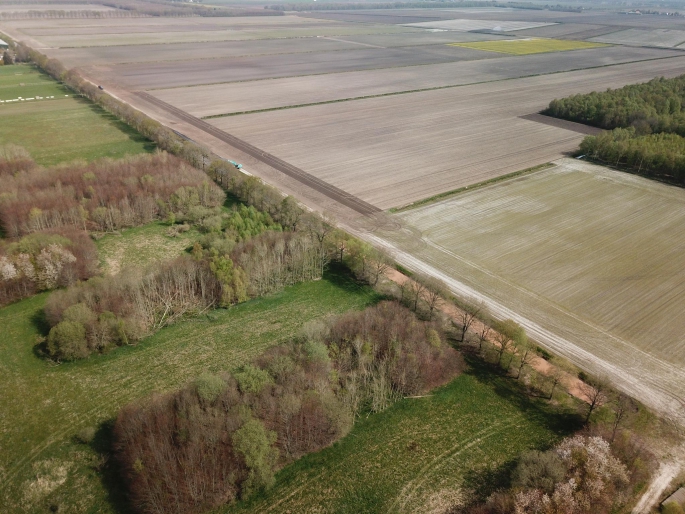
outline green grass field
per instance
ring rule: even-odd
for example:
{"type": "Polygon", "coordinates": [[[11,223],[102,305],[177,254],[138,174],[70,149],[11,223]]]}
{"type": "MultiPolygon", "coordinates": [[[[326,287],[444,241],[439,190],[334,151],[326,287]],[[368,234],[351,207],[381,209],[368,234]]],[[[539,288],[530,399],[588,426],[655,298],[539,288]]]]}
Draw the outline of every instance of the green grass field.
{"type": "Polygon", "coordinates": [[[448,385],[422,398],[405,399],[384,412],[361,420],[347,437],[325,450],[305,457],[282,470],[273,489],[252,502],[220,510],[224,513],[381,513],[445,512],[448,506],[475,496],[482,499],[507,483],[512,465],[520,452],[535,448],[546,448],[577,426],[577,417],[553,412],[545,402],[528,401],[515,387],[512,380],[495,376],[474,363],[474,368],[448,385]]]}
{"type": "Polygon", "coordinates": [[[89,101],[82,98],[73,96],[72,92],[32,66],[25,65],[0,66],[0,100],[15,99],[19,97],[35,99],[9,103],[0,103],[0,144],[12,143],[25,147],[39,164],[48,165],[80,159],[89,161],[104,157],[119,158],[127,154],[135,154],[154,151],[155,145],[130,128],[89,101]],[[37,96],[46,98],[36,101],[37,96]]]}
{"type": "Polygon", "coordinates": [[[169,225],[164,222],[155,222],[142,226],[124,230],[119,234],[109,234],[97,241],[98,252],[102,271],[107,274],[114,274],[129,266],[144,267],[152,263],[172,259],[181,254],[199,238],[200,232],[194,228],[173,238],[168,235],[169,225]]]}
{"type": "Polygon", "coordinates": [[[448,46],[456,46],[487,51],[517,55],[526,55],[540,53],[558,52],[601,47],[611,45],[582,41],[577,41],[563,40],[530,38],[532,39],[508,40],[490,41],[459,43],[452,43],[448,46]]]}
{"type": "Polygon", "coordinates": [[[95,471],[101,457],[97,450],[107,446],[107,420],[111,420],[123,405],[157,391],[174,390],[206,370],[215,372],[234,368],[262,353],[267,348],[294,336],[304,323],[327,314],[362,308],[379,299],[372,290],[357,285],[345,275],[329,273],[323,280],[293,286],[276,295],[252,301],[227,310],[217,310],[202,318],[181,323],[163,330],[136,346],[120,348],[106,355],[75,363],[56,365],[40,358],[34,349],[45,328],[41,315],[46,295],[40,295],[0,309],[0,318],[3,334],[0,350],[0,496],[3,513],[49,512],[51,505],[59,505],[59,513],[105,513],[126,512],[125,507],[118,508],[117,488],[109,486],[111,471],[95,471]],[[74,437],[83,427],[101,426],[94,448],[75,442],[74,437]]]}

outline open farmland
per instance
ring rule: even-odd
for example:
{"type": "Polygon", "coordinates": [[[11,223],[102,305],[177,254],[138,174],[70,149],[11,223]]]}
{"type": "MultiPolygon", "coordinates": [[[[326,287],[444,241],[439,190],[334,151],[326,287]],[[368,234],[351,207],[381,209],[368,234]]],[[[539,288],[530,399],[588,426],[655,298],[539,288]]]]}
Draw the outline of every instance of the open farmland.
{"type": "Polygon", "coordinates": [[[440,45],[412,48],[373,48],[357,45],[356,48],[329,52],[298,53],[279,55],[268,55],[178,62],[146,63],[90,68],[87,72],[103,81],[113,82],[135,89],[151,89],[226,82],[235,82],[282,77],[334,73],[355,70],[367,70],[426,64],[491,58],[495,57],[491,52],[440,45]]]}
{"type": "Polygon", "coordinates": [[[593,38],[592,41],[625,45],[644,46],[669,47],[676,47],[685,43],[685,31],[679,30],[658,29],[654,30],[630,29],[608,34],[593,38]]]}
{"type": "Polygon", "coordinates": [[[266,494],[249,503],[219,510],[226,513],[329,512],[354,514],[359,512],[440,513],[452,505],[462,503],[476,492],[483,498],[500,486],[507,464],[522,452],[532,448],[545,449],[574,426],[572,419],[551,412],[548,406],[528,401],[517,402],[505,380],[481,376],[476,370],[423,398],[407,399],[368,419],[361,419],[349,435],[329,448],[303,458],[287,467],[277,475],[276,486],[266,494]]]}
{"type": "Polygon", "coordinates": [[[600,47],[605,45],[597,43],[578,41],[569,41],[550,39],[530,38],[528,39],[523,39],[500,41],[490,41],[463,43],[454,43],[450,46],[457,46],[467,48],[517,55],[525,55],[541,53],[559,52],[576,50],[600,47]]]}
{"type": "Polygon", "coordinates": [[[204,85],[192,87],[154,90],[153,95],[194,115],[201,117],[284,107],[395,93],[496,81],[583,68],[599,67],[671,56],[682,56],[679,52],[636,48],[606,47],[556,55],[542,54],[529,56],[524,59],[515,59],[490,53],[490,59],[409,67],[390,68],[381,70],[348,72],[344,74],[327,74],[315,76],[279,78],[267,81],[204,85]]]}
{"type": "Polygon", "coordinates": [[[118,158],[125,155],[153,151],[155,146],[124,124],[91,103],[78,97],[43,73],[28,65],[0,66],[0,98],[4,103],[0,103],[0,144],[13,143],[25,147],[39,164],[50,165],[77,159],[92,160],[104,157],[118,158]],[[33,99],[8,103],[5,101],[18,98],[33,99]]]}
{"type": "Polygon", "coordinates": [[[290,287],[278,294],[245,303],[227,310],[217,310],[207,316],[166,328],[136,346],[127,346],[109,354],[74,363],[56,366],[36,356],[34,348],[44,329],[41,310],[47,295],[40,295],[0,309],[0,322],[4,328],[3,344],[0,348],[0,397],[4,398],[0,420],[0,494],[3,514],[34,512],[48,512],[51,504],[61,505],[65,512],[80,514],[90,512],[104,513],[125,512],[126,508],[108,473],[102,474],[94,469],[103,457],[97,450],[107,451],[107,423],[123,405],[157,392],[174,390],[203,373],[232,369],[251,360],[266,349],[297,334],[305,322],[328,314],[363,308],[379,299],[369,288],[360,287],[347,276],[331,273],[322,280],[290,287]],[[76,443],[74,436],[84,427],[104,424],[93,447],[76,443]]]}
{"type": "Polygon", "coordinates": [[[565,159],[551,169],[460,194],[447,200],[397,215],[403,229],[377,233],[401,250],[407,251],[437,271],[460,282],[537,325],[535,334],[542,334],[550,348],[592,372],[607,374],[614,382],[651,406],[671,413],[685,397],[685,320],[681,312],[685,289],[685,264],[682,249],[685,244],[685,190],[575,160],[565,159]]]}
{"type": "Polygon", "coordinates": [[[552,98],[647,80],[659,75],[674,76],[685,72],[685,59],[675,58],[596,69],[563,73],[416,93],[410,96],[400,95],[213,119],[212,124],[265,150],[329,183],[382,209],[401,205],[548,161],[576,148],[582,137],[579,133],[526,120],[519,117],[544,109],[552,98]]]}
{"type": "Polygon", "coordinates": [[[46,54],[59,60],[69,67],[82,67],[92,65],[108,65],[126,63],[165,61],[177,62],[195,59],[211,59],[233,57],[331,51],[345,49],[364,48],[357,43],[323,38],[293,38],[291,39],[270,39],[251,41],[232,41],[216,42],[210,45],[203,43],[173,43],[161,45],[143,45],[57,49],[46,50],[46,54]]]}
{"type": "Polygon", "coordinates": [[[549,23],[541,22],[510,21],[492,20],[452,19],[454,20],[446,20],[416,23],[407,24],[407,26],[429,29],[435,29],[461,31],[491,30],[501,32],[508,32],[529,29],[549,25],[549,23]]]}
{"type": "MultiPolygon", "coordinates": [[[[177,43],[232,41],[305,37],[369,34],[386,34],[415,32],[420,29],[389,25],[362,24],[358,25],[306,19],[288,16],[260,17],[258,23],[246,24],[240,21],[234,23],[208,24],[199,26],[187,25],[184,30],[174,18],[160,18],[168,23],[151,25],[150,31],[122,31],[115,29],[110,33],[107,27],[121,27],[121,24],[107,23],[111,20],[80,20],[80,24],[70,24],[56,25],[44,22],[33,26],[22,21],[5,23],[12,34],[16,34],[18,40],[25,39],[20,35],[25,35],[39,47],[58,47],[62,48],[177,43]],[[47,29],[53,35],[40,35],[46,31],[46,27],[58,27],[47,29]],[[170,26],[176,30],[166,30],[166,26],[170,26]]],[[[241,18],[217,18],[221,20],[241,20],[241,18]]],[[[136,20],[147,22],[149,18],[140,18],[136,20]]]]}

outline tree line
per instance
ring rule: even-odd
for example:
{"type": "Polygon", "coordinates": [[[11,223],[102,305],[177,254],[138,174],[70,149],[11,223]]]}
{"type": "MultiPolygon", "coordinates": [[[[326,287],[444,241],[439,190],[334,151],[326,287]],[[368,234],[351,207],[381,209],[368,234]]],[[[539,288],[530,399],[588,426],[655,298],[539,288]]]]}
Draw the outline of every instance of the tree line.
{"type": "Polygon", "coordinates": [[[670,79],[656,78],[646,83],[626,86],[622,88],[553,100],[544,114],[599,127],[609,131],[596,136],[587,136],[581,145],[581,152],[591,158],[604,163],[627,168],[637,173],[659,178],[685,186],[685,112],[682,107],[685,102],[685,75],[670,79]]]}
{"type": "Polygon", "coordinates": [[[145,224],[173,213],[183,216],[194,207],[215,207],[223,204],[225,194],[201,172],[175,157],[162,151],[151,155],[129,156],[118,160],[104,159],[87,164],[77,162],[69,164],[42,168],[32,166],[1,175],[0,190],[0,223],[7,237],[15,237],[36,231],[66,226],[78,227],[84,230],[111,231],[145,224]]]}
{"type": "Polygon", "coordinates": [[[438,324],[419,321],[412,313],[395,302],[385,302],[361,312],[348,314],[308,328],[301,338],[271,349],[255,360],[230,374],[203,375],[180,391],[127,406],[120,413],[114,426],[114,456],[134,508],[140,513],[198,513],[229,503],[238,498],[245,499],[273,483],[275,470],[302,456],[329,445],[346,434],[361,413],[382,411],[402,396],[420,393],[453,379],[464,368],[459,353],[446,345],[438,324]]]}

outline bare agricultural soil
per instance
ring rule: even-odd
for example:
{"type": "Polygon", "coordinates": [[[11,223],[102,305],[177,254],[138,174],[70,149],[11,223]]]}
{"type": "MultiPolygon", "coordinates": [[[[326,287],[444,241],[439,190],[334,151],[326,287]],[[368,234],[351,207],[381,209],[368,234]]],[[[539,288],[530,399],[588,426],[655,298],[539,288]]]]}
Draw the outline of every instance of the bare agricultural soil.
{"type": "Polygon", "coordinates": [[[578,133],[519,118],[542,109],[554,98],[647,80],[659,75],[672,76],[685,72],[685,57],[549,75],[439,90],[229,117],[208,120],[214,125],[381,209],[405,205],[418,200],[552,160],[576,148],[583,136],[578,133]]]}
{"type": "Polygon", "coordinates": [[[234,57],[329,51],[360,48],[358,43],[322,38],[293,38],[291,39],[270,39],[250,41],[230,41],[216,42],[209,45],[205,43],[175,43],[160,45],[143,45],[54,49],[45,50],[47,55],[58,59],[68,67],[83,67],[91,65],[105,65],[162,61],[204,60],[234,57]]]}
{"type": "Polygon", "coordinates": [[[409,48],[376,48],[360,45],[355,45],[348,49],[342,49],[332,52],[315,52],[268,55],[175,62],[128,64],[90,69],[89,74],[101,77],[103,81],[114,81],[134,89],[152,89],[207,84],[236,82],[293,76],[327,74],[356,70],[368,70],[447,62],[493,58],[498,56],[491,52],[440,45],[409,48]]]}
{"type": "Polygon", "coordinates": [[[514,58],[491,52],[483,52],[478,54],[486,59],[417,66],[411,66],[300,77],[288,77],[259,82],[220,83],[183,88],[161,89],[151,92],[154,96],[200,117],[258,110],[392,93],[479,83],[602,66],[683,55],[678,51],[636,48],[606,47],[562,53],[529,55],[514,58]]]}
{"type": "Polygon", "coordinates": [[[685,243],[685,190],[571,159],[564,159],[554,168],[458,195],[449,200],[408,211],[396,217],[401,229],[374,230],[374,238],[416,258],[416,266],[424,266],[445,277],[485,297],[506,317],[515,316],[538,342],[590,372],[607,376],[614,384],[662,413],[685,419],[685,346],[683,340],[685,321],[680,312],[685,292],[685,260],[680,249],[685,243]]]}

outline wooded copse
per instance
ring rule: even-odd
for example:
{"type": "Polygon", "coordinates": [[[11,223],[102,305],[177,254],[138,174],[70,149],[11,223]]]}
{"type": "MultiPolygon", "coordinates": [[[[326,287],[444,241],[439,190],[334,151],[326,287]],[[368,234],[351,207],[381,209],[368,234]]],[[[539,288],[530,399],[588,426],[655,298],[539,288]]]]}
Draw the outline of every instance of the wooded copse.
{"type": "Polygon", "coordinates": [[[44,168],[34,168],[3,175],[0,185],[0,222],[7,236],[14,237],[36,231],[64,226],[78,227],[83,230],[112,231],[145,224],[173,213],[181,217],[196,207],[210,208],[220,206],[225,200],[225,194],[201,172],[176,157],[162,151],[152,155],[131,156],[118,160],[103,159],[89,164],[75,163],[44,168]]]}
{"type": "Polygon", "coordinates": [[[637,136],[635,128],[630,127],[626,129],[620,128],[601,133],[597,136],[590,136],[585,138],[580,145],[580,151],[591,158],[615,166],[621,166],[632,170],[639,174],[663,178],[681,185],[685,185],[685,139],[677,134],[661,133],[637,136]]]}
{"type": "Polygon", "coordinates": [[[563,440],[554,448],[545,452],[533,451],[521,455],[511,475],[511,488],[494,493],[486,503],[475,505],[461,511],[468,514],[607,514],[626,507],[633,496],[633,489],[655,469],[654,457],[635,437],[625,433],[619,441],[611,443],[603,437],[595,435],[574,435],[563,440]]]}
{"type": "Polygon", "coordinates": [[[662,178],[685,186],[685,112],[683,108],[685,101],[685,75],[671,79],[656,78],[646,83],[626,86],[622,88],[553,100],[544,114],[599,127],[612,132],[585,137],[580,150],[589,157],[604,163],[628,168],[638,173],[662,178]]]}
{"type": "Polygon", "coordinates": [[[38,292],[71,285],[81,280],[88,279],[97,273],[98,265],[97,250],[93,242],[86,232],[72,227],[60,227],[62,228],[36,232],[14,241],[0,240],[0,306],[32,295],[38,292]]]}
{"type": "Polygon", "coordinates": [[[552,101],[544,113],[552,116],[590,125],[609,130],[620,128],[635,127],[637,135],[666,132],[685,136],[685,113],[682,108],[685,103],[685,75],[670,79],[657,78],[645,83],[628,85],[622,88],[576,95],[552,101]]]}
{"type": "Polygon", "coordinates": [[[26,149],[20,146],[12,144],[5,145],[0,145],[0,176],[7,174],[13,174],[19,171],[33,169],[36,165],[29,153],[26,149]]]}
{"type": "Polygon", "coordinates": [[[385,302],[361,312],[351,313],[305,329],[301,339],[271,349],[253,362],[230,374],[202,376],[180,391],[126,407],[119,413],[114,430],[115,458],[136,511],[143,513],[197,513],[228,503],[237,498],[245,499],[273,483],[275,470],[305,454],[327,446],[346,434],[359,414],[381,411],[403,396],[420,393],[453,379],[464,367],[459,354],[445,343],[438,324],[419,321],[414,314],[395,302],[385,302]]]}

